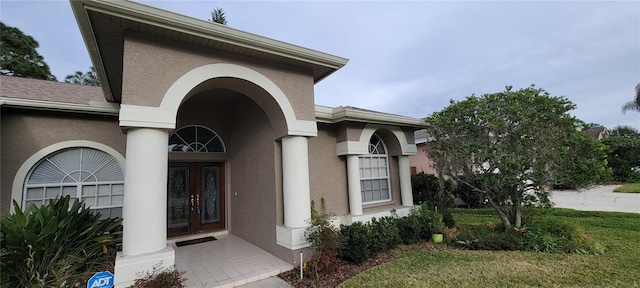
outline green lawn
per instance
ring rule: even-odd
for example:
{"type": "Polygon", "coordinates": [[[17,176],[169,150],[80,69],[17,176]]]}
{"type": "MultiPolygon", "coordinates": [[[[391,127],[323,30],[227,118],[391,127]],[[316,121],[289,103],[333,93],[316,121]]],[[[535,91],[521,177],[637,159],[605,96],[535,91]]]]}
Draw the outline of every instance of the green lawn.
{"type": "Polygon", "coordinates": [[[614,192],[629,193],[640,193],[640,183],[629,183],[624,185],[623,185],[614,189],[614,192]]]}
{"type": "MultiPolygon", "coordinates": [[[[452,248],[441,252],[427,252],[413,246],[401,246],[396,251],[400,257],[395,261],[372,268],[343,283],[340,287],[640,287],[640,214],[607,212],[578,211],[556,208],[549,212],[555,217],[567,218],[588,230],[593,238],[607,247],[606,255],[551,254],[531,252],[505,252],[460,250],[452,248]]],[[[490,208],[480,210],[459,210],[454,213],[454,217],[459,224],[479,224],[488,222],[499,223],[498,219],[490,208]]]]}

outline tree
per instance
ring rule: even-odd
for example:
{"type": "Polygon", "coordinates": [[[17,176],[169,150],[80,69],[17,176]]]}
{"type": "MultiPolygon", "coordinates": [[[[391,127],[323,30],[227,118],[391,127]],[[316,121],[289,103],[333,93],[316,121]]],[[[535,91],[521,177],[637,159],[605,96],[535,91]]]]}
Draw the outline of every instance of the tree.
{"type": "Polygon", "coordinates": [[[607,157],[608,165],[612,168],[613,174],[613,180],[627,182],[640,182],[640,138],[614,137],[609,137],[602,140],[602,142],[610,148],[610,152],[607,157]]]}
{"type": "Polygon", "coordinates": [[[624,125],[619,125],[610,130],[610,136],[629,138],[636,139],[640,139],[640,131],[630,126],[624,125]]]}
{"type": "Polygon", "coordinates": [[[635,99],[632,101],[626,103],[622,106],[622,110],[623,114],[630,110],[640,112],[640,83],[638,83],[635,87],[635,99]]]}
{"type": "Polygon", "coordinates": [[[476,193],[481,193],[496,210],[505,227],[522,227],[523,206],[533,204],[549,204],[547,194],[544,190],[556,181],[569,181],[576,186],[583,187],[593,182],[606,172],[606,147],[595,140],[584,136],[577,128],[584,123],[569,114],[576,106],[564,97],[553,97],[542,89],[537,89],[533,86],[515,91],[509,86],[502,92],[477,96],[473,95],[460,102],[451,100],[450,105],[426,118],[428,132],[434,139],[429,154],[434,161],[436,169],[441,176],[447,176],[459,185],[465,185],[476,193]]]}
{"type": "Polygon", "coordinates": [[[211,11],[211,19],[208,19],[208,21],[224,25],[226,26],[227,25],[227,21],[223,10],[222,8],[217,7],[211,11]]]}
{"type": "Polygon", "coordinates": [[[17,28],[8,26],[1,22],[0,23],[0,74],[3,75],[50,80],[56,80],[55,76],[51,74],[49,66],[44,62],[43,58],[36,50],[39,46],[38,42],[30,36],[24,34],[17,28]]]}
{"type": "Polygon", "coordinates": [[[100,82],[97,76],[97,74],[94,67],[92,66],[91,65],[89,72],[88,70],[85,74],[78,70],[75,74],[67,75],[65,78],[65,82],[68,83],[78,84],[92,86],[100,86],[100,82]]]}

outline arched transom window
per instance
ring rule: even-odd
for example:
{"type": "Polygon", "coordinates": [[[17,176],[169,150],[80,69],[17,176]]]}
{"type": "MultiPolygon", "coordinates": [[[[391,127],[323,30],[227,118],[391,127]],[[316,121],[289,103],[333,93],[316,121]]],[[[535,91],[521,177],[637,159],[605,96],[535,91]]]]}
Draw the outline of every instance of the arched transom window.
{"type": "Polygon", "coordinates": [[[83,147],[76,147],[58,151],[45,157],[30,171],[25,182],[23,200],[23,208],[30,204],[41,205],[47,204],[52,198],[70,196],[71,200],[78,199],[83,200],[86,205],[102,215],[102,219],[110,217],[122,217],[122,211],[124,188],[124,177],[123,170],[120,164],[114,157],[107,153],[96,149],[83,147]]]}
{"type": "Polygon", "coordinates": [[[206,127],[199,125],[192,125],[183,127],[173,133],[169,139],[169,152],[226,152],[224,144],[221,137],[214,131],[206,127]]]}
{"type": "Polygon", "coordinates": [[[373,203],[391,200],[391,196],[389,186],[389,162],[384,143],[378,136],[374,134],[369,141],[368,150],[369,154],[359,156],[362,202],[365,203],[373,203]]]}

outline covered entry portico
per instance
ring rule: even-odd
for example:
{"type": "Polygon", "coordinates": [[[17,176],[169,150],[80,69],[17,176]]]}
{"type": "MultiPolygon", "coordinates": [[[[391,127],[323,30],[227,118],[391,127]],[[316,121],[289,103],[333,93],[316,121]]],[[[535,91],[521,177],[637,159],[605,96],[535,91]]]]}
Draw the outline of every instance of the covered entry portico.
{"type": "Polygon", "coordinates": [[[346,59],[262,37],[220,25],[175,14],[132,2],[89,1],[72,1],[72,6],[102,85],[106,100],[119,105],[119,123],[126,135],[126,150],[123,216],[123,251],[117,255],[115,271],[116,286],[121,287],[131,283],[138,273],[151,270],[154,265],[170,266],[177,262],[173,245],[167,245],[167,184],[170,163],[189,160],[193,163],[205,160],[197,157],[193,159],[172,159],[168,150],[169,136],[186,125],[205,125],[221,135],[227,148],[224,159],[213,159],[224,163],[224,201],[223,230],[265,250],[288,263],[306,245],[301,237],[310,216],[310,200],[308,138],[317,135],[313,89],[314,84],[346,64],[346,59]]]}

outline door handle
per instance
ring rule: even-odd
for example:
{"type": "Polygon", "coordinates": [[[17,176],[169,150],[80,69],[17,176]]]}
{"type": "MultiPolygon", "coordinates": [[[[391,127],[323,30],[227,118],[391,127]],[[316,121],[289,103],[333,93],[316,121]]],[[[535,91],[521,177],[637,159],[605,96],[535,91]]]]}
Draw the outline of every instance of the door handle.
{"type": "Polygon", "coordinates": [[[191,210],[193,213],[194,209],[194,197],[195,196],[191,195],[191,210]]]}
{"type": "Polygon", "coordinates": [[[200,215],[200,194],[197,194],[196,197],[197,210],[197,214],[200,215]]]}

